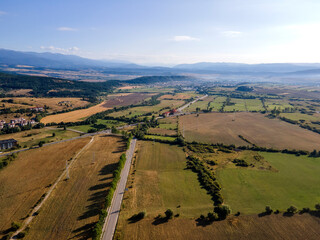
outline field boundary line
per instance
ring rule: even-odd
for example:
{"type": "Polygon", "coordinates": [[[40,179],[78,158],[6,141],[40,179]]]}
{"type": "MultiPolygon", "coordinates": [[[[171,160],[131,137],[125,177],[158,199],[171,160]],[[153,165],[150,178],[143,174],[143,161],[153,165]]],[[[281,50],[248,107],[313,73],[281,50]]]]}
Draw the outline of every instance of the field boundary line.
{"type": "Polygon", "coordinates": [[[80,155],[94,140],[94,135],[89,142],[72,158],[70,162],[66,167],[64,171],[63,171],[55,182],[46,193],[45,197],[43,199],[31,212],[29,216],[29,217],[26,218],[22,224],[22,227],[17,230],[12,236],[10,239],[12,240],[14,239],[18,239],[17,236],[20,232],[24,231],[26,228],[31,222],[35,216],[37,216],[36,212],[39,211],[42,206],[50,196],[51,194],[58,184],[67,173],[67,172],[71,166],[72,166],[75,161],[80,155]]]}

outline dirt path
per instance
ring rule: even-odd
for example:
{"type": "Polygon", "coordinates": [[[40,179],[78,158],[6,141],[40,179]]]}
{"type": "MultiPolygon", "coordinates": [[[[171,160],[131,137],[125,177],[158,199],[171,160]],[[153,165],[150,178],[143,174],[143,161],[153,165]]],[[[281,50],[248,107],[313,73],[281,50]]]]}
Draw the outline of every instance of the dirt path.
{"type": "Polygon", "coordinates": [[[50,196],[53,191],[59,182],[66,176],[69,169],[75,161],[80,155],[94,140],[94,136],[93,136],[89,143],[88,143],[71,159],[69,163],[67,163],[66,169],[65,169],[56,181],[50,188],[41,202],[33,209],[28,218],[26,218],[22,224],[22,227],[15,232],[12,236],[11,240],[16,239],[18,239],[17,235],[21,232],[25,230],[26,228],[37,214],[36,213],[43,205],[50,196]]]}

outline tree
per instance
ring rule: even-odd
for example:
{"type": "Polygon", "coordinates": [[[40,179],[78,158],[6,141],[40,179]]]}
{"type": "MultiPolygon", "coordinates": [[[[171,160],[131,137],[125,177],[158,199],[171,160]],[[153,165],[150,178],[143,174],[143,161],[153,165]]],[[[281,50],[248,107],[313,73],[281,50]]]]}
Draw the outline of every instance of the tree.
{"type": "Polygon", "coordinates": [[[266,213],[270,215],[273,211],[270,206],[266,206],[265,211],[266,213]]]}
{"type": "Polygon", "coordinates": [[[39,147],[42,147],[45,142],[44,141],[40,141],[39,143],[39,147]]]}
{"type": "Polygon", "coordinates": [[[218,214],[220,220],[224,220],[231,212],[231,210],[229,206],[225,205],[221,206],[221,205],[214,208],[214,212],[218,214]]]}
{"type": "Polygon", "coordinates": [[[293,214],[297,212],[298,210],[295,206],[291,205],[293,206],[290,206],[287,210],[288,213],[293,214]]]}
{"type": "Polygon", "coordinates": [[[315,205],[316,210],[319,211],[320,211],[320,203],[319,203],[315,205]]]}
{"type": "Polygon", "coordinates": [[[55,137],[56,135],[56,133],[52,133],[52,137],[55,137]]]}
{"type": "Polygon", "coordinates": [[[173,211],[171,209],[167,209],[165,212],[166,218],[168,219],[172,219],[173,215],[173,211]]]}

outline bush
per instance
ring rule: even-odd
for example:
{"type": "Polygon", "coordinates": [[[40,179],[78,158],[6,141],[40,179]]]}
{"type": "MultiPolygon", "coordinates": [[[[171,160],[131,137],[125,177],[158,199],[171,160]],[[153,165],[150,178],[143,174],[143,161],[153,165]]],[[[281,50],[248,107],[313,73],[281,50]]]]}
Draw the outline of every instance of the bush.
{"type": "Polygon", "coordinates": [[[21,226],[21,223],[17,222],[12,222],[11,225],[11,229],[14,231],[18,230],[21,226]]]}
{"type": "Polygon", "coordinates": [[[273,211],[270,206],[266,206],[265,210],[266,214],[270,215],[273,211]]]}
{"type": "Polygon", "coordinates": [[[165,212],[166,218],[168,219],[172,219],[173,215],[173,211],[171,209],[167,209],[165,212]]]}
{"type": "Polygon", "coordinates": [[[220,220],[222,220],[226,219],[226,218],[231,212],[231,210],[229,206],[225,205],[221,206],[218,206],[214,208],[214,212],[218,214],[220,220]]]}
{"type": "Polygon", "coordinates": [[[213,213],[209,212],[207,216],[208,221],[212,222],[218,220],[219,218],[218,214],[214,212],[213,213]]]}
{"type": "Polygon", "coordinates": [[[138,214],[134,214],[133,216],[129,218],[130,221],[135,222],[140,220],[144,218],[146,214],[145,212],[139,212],[138,214]]]}
{"type": "Polygon", "coordinates": [[[287,213],[293,214],[297,212],[299,210],[294,206],[293,205],[291,206],[287,209],[287,213]]]}
{"type": "Polygon", "coordinates": [[[319,203],[315,205],[315,209],[318,211],[320,211],[320,203],[319,203]]]}

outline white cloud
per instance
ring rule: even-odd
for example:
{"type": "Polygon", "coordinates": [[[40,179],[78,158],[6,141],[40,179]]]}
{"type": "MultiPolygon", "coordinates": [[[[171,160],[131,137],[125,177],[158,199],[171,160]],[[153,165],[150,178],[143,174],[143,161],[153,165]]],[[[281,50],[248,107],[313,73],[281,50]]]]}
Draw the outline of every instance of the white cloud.
{"type": "Polygon", "coordinates": [[[68,48],[62,48],[51,46],[45,47],[47,46],[41,46],[40,49],[47,51],[53,52],[55,53],[70,54],[74,54],[78,52],[79,52],[80,49],[77,47],[76,46],[68,48]]]}
{"type": "Polygon", "coordinates": [[[174,36],[172,40],[176,42],[189,41],[197,41],[201,40],[199,38],[195,38],[190,36],[180,35],[182,36],[174,36]]]}
{"type": "Polygon", "coordinates": [[[2,11],[0,11],[0,16],[3,15],[8,14],[6,12],[2,11]]]}
{"type": "Polygon", "coordinates": [[[76,28],[66,27],[61,27],[57,28],[57,30],[62,31],[77,31],[77,29],[76,28]]]}
{"type": "Polygon", "coordinates": [[[242,32],[236,31],[223,31],[222,34],[223,35],[226,37],[234,38],[239,36],[242,35],[242,32]]]}

